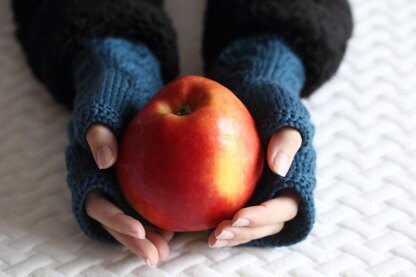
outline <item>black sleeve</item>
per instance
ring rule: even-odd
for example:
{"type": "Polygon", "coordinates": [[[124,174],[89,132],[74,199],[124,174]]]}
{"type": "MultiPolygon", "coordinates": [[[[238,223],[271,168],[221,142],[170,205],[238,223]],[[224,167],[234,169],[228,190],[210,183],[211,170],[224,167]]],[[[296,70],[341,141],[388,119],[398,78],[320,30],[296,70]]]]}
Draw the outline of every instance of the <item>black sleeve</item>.
{"type": "Polygon", "coordinates": [[[48,0],[11,0],[17,26],[17,36],[26,54],[28,62],[37,78],[44,83],[53,94],[57,100],[68,107],[72,107],[72,102],[75,94],[72,83],[71,61],[74,54],[83,44],[87,39],[110,36],[126,38],[135,41],[141,41],[149,47],[161,63],[162,73],[165,82],[175,78],[178,72],[178,58],[176,42],[176,35],[170,20],[162,9],[162,0],[48,0]]]}
{"type": "Polygon", "coordinates": [[[317,88],[330,78],[337,70],[346,50],[347,42],[351,35],[353,26],[351,10],[347,0],[220,0],[208,0],[208,5],[206,10],[203,52],[206,68],[208,70],[222,50],[234,40],[245,37],[264,34],[276,34],[286,41],[301,58],[306,70],[306,83],[302,92],[302,97],[307,97],[317,88]]]}

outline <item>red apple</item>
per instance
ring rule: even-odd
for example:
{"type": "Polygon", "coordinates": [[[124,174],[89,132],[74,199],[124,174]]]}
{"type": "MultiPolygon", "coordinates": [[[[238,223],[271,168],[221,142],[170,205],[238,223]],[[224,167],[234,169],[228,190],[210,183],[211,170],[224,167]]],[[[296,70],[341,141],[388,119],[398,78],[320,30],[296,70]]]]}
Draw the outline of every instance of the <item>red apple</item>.
{"type": "Polygon", "coordinates": [[[120,146],[118,160],[116,165],[118,178],[121,189],[128,203],[140,214],[151,223],[163,229],[174,231],[199,231],[215,227],[223,220],[232,218],[234,214],[246,204],[253,192],[262,172],[263,166],[263,154],[259,137],[254,120],[245,106],[229,89],[214,81],[200,76],[186,76],[177,79],[165,86],[134,118],[127,128],[120,146]]]}

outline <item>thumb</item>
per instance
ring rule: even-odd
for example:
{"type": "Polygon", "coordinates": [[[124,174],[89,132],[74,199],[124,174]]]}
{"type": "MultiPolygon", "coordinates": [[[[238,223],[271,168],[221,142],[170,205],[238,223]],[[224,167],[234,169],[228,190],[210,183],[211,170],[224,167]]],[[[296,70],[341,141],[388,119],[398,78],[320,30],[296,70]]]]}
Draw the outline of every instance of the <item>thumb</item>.
{"type": "Polygon", "coordinates": [[[271,137],[268,148],[267,157],[268,163],[271,170],[277,174],[284,177],[289,170],[292,162],[294,158],[302,143],[302,138],[298,130],[290,127],[284,127],[277,132],[271,137]]]}
{"type": "Polygon", "coordinates": [[[110,167],[115,163],[117,156],[118,149],[117,144],[117,140],[113,132],[108,127],[104,125],[99,123],[95,123],[90,126],[87,132],[86,139],[88,143],[92,153],[95,161],[99,169],[106,169],[110,167]]]}

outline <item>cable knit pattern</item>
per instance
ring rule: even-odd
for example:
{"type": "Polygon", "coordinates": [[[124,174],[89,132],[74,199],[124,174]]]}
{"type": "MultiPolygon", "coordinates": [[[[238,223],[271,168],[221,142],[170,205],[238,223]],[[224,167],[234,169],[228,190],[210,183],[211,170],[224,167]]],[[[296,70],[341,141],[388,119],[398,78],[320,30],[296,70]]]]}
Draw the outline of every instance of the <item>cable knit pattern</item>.
{"type": "Polygon", "coordinates": [[[178,52],[176,42],[176,35],[170,20],[162,8],[162,0],[66,0],[62,1],[50,0],[13,0],[12,3],[17,24],[17,36],[22,45],[30,65],[35,76],[42,81],[59,102],[72,109],[75,91],[71,77],[72,73],[71,64],[78,50],[89,40],[98,38],[115,37],[123,38],[132,41],[145,43],[151,50],[161,63],[161,69],[163,80],[167,82],[175,78],[178,73],[178,52]]]}
{"type": "Polygon", "coordinates": [[[121,39],[111,38],[91,40],[87,42],[84,50],[79,53],[74,60],[74,81],[77,94],[74,105],[73,120],[75,136],[84,147],[88,148],[85,136],[87,130],[91,123],[98,122],[104,123],[114,131],[118,138],[121,138],[121,130],[125,128],[128,121],[163,85],[160,73],[160,65],[157,59],[152,53],[147,46],[142,43],[134,43],[121,39]]]}
{"type": "Polygon", "coordinates": [[[255,205],[276,197],[283,188],[293,188],[299,193],[301,200],[300,207],[297,217],[286,224],[284,230],[276,235],[253,241],[248,245],[263,246],[279,246],[292,244],[304,239],[311,230],[314,220],[314,207],[312,193],[316,183],[315,178],[315,164],[316,156],[312,144],[314,128],[309,119],[309,113],[300,100],[300,92],[303,86],[305,79],[304,69],[302,63],[295,53],[278,38],[273,36],[262,36],[239,40],[230,45],[220,55],[209,73],[210,77],[227,86],[240,98],[250,111],[257,124],[263,147],[266,151],[271,136],[282,127],[289,126],[297,129],[302,135],[302,146],[296,155],[289,171],[285,177],[276,176],[267,166],[252,199],[249,205],[255,205]]]}
{"type": "Polygon", "coordinates": [[[108,198],[125,212],[137,218],[141,218],[131,210],[121,193],[115,177],[114,169],[104,170],[98,169],[92,156],[85,138],[86,132],[91,123],[98,122],[103,123],[110,127],[119,138],[131,119],[163,85],[159,62],[146,45],[117,38],[107,38],[87,41],[85,48],[77,54],[73,64],[75,86],[77,94],[75,101],[73,117],[68,130],[70,143],[66,152],[66,159],[68,171],[68,184],[72,194],[72,202],[74,215],[85,233],[93,238],[103,241],[114,241],[101,226],[85,214],[85,198],[89,191],[98,187],[108,198]]]}

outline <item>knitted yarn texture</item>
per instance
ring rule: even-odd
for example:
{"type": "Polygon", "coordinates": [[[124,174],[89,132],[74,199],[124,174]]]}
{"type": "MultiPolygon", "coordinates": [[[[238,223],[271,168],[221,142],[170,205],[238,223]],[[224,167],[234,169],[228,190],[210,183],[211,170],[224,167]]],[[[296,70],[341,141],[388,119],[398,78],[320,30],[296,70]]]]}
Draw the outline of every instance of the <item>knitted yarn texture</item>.
{"type": "Polygon", "coordinates": [[[68,184],[72,194],[72,205],[74,214],[84,232],[91,237],[103,241],[114,241],[110,235],[98,224],[85,214],[85,200],[87,195],[92,189],[97,188],[104,192],[107,198],[127,213],[136,217],[140,218],[128,205],[122,195],[116,180],[114,169],[98,170],[85,138],[88,127],[93,123],[100,122],[111,128],[119,139],[130,120],[149,100],[163,85],[160,67],[160,63],[147,46],[142,43],[134,43],[118,38],[93,39],[86,43],[84,50],[78,53],[73,61],[74,79],[74,86],[77,92],[74,104],[73,117],[68,129],[70,143],[66,152],[66,159],[68,171],[68,184]]]}
{"type": "Polygon", "coordinates": [[[77,93],[74,104],[73,118],[74,132],[76,137],[83,146],[88,147],[85,137],[86,131],[92,122],[100,122],[111,128],[119,139],[121,136],[121,131],[136,112],[147,103],[150,98],[163,87],[159,61],[144,43],[133,43],[123,39],[112,38],[90,40],[86,43],[84,49],[78,53],[73,62],[74,74],[74,86],[77,93]]]}

